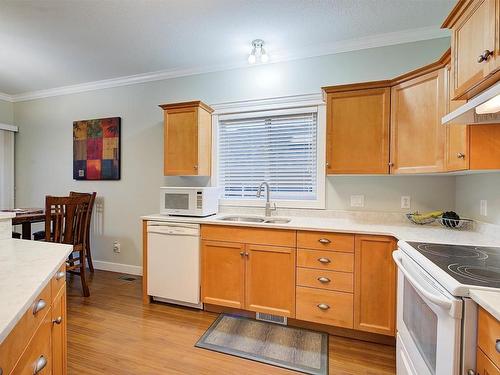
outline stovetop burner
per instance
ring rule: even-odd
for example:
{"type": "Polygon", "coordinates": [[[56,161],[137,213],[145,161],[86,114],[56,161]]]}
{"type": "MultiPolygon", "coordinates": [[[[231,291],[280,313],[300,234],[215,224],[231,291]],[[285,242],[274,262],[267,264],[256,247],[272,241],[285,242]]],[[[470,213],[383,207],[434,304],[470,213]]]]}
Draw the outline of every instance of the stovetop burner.
{"type": "Polygon", "coordinates": [[[407,243],[462,284],[496,288],[500,288],[500,248],[488,247],[481,247],[457,245],[410,242],[407,243]]]}

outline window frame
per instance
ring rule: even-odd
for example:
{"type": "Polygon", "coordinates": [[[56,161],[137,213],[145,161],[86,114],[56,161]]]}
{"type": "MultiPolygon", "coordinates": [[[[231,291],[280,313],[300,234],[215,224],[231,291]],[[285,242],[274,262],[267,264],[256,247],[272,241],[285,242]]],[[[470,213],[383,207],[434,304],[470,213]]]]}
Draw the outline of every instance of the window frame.
{"type": "MultiPolygon", "coordinates": [[[[218,137],[219,125],[219,116],[236,115],[242,115],[243,118],[246,113],[250,117],[257,112],[282,112],[297,113],[297,110],[304,109],[305,113],[313,107],[317,110],[317,143],[316,147],[317,189],[317,195],[315,200],[287,200],[273,199],[273,194],[271,193],[270,198],[271,202],[276,204],[278,208],[291,208],[326,209],[326,171],[325,167],[326,159],[326,106],[322,98],[321,94],[311,94],[256,100],[252,100],[212,105],[214,112],[212,116],[212,167],[211,186],[218,186],[218,181],[219,173],[218,169],[219,161],[218,153],[219,147],[218,137]]],[[[261,207],[264,202],[264,198],[258,199],[232,199],[220,198],[218,203],[222,206],[261,207]]],[[[256,184],[262,182],[256,180],[256,184]]]]}

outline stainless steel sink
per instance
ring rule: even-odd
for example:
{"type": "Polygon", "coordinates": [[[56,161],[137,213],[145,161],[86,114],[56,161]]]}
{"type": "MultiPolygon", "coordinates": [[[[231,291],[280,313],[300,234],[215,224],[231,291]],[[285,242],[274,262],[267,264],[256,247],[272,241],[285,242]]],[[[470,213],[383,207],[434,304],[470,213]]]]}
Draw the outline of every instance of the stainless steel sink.
{"type": "Polygon", "coordinates": [[[261,223],[265,222],[265,219],[263,218],[256,217],[236,216],[227,216],[219,219],[220,220],[224,221],[241,222],[246,222],[261,223]]]}
{"type": "Polygon", "coordinates": [[[265,223],[280,224],[285,224],[290,222],[291,220],[292,219],[282,218],[270,218],[272,219],[267,219],[264,221],[265,223]]]}
{"type": "Polygon", "coordinates": [[[238,222],[259,223],[280,224],[284,224],[288,223],[292,220],[291,219],[285,218],[269,218],[261,217],[243,216],[239,216],[233,215],[235,216],[227,216],[219,218],[218,220],[225,221],[238,222]]]}

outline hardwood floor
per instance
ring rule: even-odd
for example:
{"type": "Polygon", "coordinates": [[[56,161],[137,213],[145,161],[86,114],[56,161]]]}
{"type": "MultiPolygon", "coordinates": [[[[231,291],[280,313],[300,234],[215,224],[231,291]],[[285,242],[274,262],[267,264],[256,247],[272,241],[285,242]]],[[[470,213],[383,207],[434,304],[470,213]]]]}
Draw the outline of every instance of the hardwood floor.
{"type": "MultiPolygon", "coordinates": [[[[91,296],[87,298],[81,297],[81,285],[78,277],[70,276],[68,282],[68,374],[99,374],[116,375],[136,374],[236,374],[240,375],[275,374],[294,374],[295,372],[247,360],[194,347],[194,344],[216,318],[217,314],[162,304],[154,304],[143,306],[141,296],[141,279],[127,281],[119,279],[120,274],[102,271],[96,271],[89,279],[91,296]]],[[[329,367],[330,375],[378,375],[395,374],[395,351],[393,347],[349,339],[330,336],[329,367]]]]}

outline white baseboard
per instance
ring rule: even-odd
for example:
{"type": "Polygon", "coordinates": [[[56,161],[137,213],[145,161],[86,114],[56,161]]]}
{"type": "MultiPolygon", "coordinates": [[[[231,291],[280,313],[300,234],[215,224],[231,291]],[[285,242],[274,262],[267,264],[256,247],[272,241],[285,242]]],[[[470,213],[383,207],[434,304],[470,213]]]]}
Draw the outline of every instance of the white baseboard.
{"type": "Polygon", "coordinates": [[[142,266],[138,266],[118,263],[109,262],[103,261],[93,260],[93,264],[95,269],[109,271],[113,272],[124,273],[134,275],[142,275],[142,266]]]}

